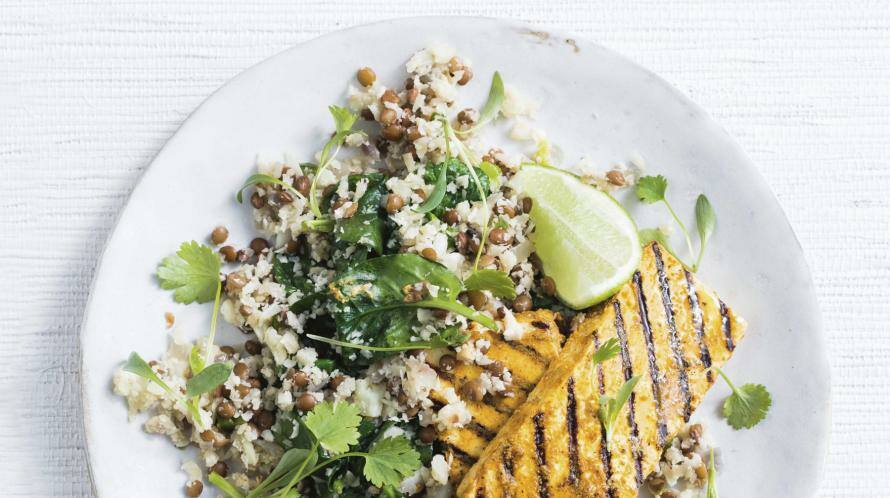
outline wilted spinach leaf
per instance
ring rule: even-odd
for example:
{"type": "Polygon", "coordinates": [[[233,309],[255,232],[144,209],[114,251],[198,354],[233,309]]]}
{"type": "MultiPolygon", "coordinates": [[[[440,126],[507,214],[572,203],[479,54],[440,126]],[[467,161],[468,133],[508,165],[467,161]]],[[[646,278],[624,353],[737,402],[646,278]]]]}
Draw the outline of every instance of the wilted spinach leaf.
{"type": "Polygon", "coordinates": [[[351,266],[336,279],[329,287],[335,310],[334,315],[339,340],[343,341],[383,347],[399,346],[411,342],[413,335],[412,326],[416,324],[416,308],[437,308],[457,313],[492,329],[498,328],[492,319],[458,302],[457,298],[462,286],[459,278],[443,266],[414,254],[407,253],[372,258],[351,266]],[[405,302],[405,288],[422,282],[430,291],[418,301],[405,302]]]}
{"type": "Polygon", "coordinates": [[[311,264],[308,258],[302,258],[297,261],[283,261],[276,257],[273,260],[273,276],[276,282],[284,286],[286,294],[289,295],[295,292],[300,292],[302,297],[290,306],[291,311],[298,314],[310,309],[317,300],[322,299],[326,296],[326,292],[317,292],[312,281],[305,276],[311,264]],[[300,274],[296,271],[299,262],[300,274]]]}
{"type": "Polygon", "coordinates": [[[367,188],[358,201],[358,209],[352,217],[339,219],[335,222],[334,235],[339,247],[344,247],[350,244],[358,244],[374,251],[378,254],[382,254],[385,228],[382,206],[383,199],[386,195],[385,176],[379,173],[372,173],[364,175],[351,175],[348,180],[350,189],[354,189],[360,180],[367,180],[367,188]]]}

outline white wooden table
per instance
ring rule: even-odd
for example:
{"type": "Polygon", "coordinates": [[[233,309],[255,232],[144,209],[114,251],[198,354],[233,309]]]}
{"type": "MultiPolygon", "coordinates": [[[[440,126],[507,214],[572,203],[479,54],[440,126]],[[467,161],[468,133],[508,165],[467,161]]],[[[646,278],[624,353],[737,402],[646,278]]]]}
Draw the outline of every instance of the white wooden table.
{"type": "Polygon", "coordinates": [[[510,17],[571,31],[621,52],[663,76],[710,111],[748,151],[774,189],[805,249],[820,294],[833,371],[833,430],[821,497],[890,496],[890,331],[884,322],[890,314],[890,92],[890,3],[883,1],[718,1],[664,0],[591,2],[582,0],[389,1],[271,0],[203,1],[71,0],[65,1],[1,0],[0,5],[0,320],[0,480],[4,496],[88,496],[90,491],[80,419],[78,330],[89,286],[103,243],[132,186],[158,150],[203,98],[239,71],[298,42],[336,29],[390,17],[423,14],[459,14],[510,17]]]}

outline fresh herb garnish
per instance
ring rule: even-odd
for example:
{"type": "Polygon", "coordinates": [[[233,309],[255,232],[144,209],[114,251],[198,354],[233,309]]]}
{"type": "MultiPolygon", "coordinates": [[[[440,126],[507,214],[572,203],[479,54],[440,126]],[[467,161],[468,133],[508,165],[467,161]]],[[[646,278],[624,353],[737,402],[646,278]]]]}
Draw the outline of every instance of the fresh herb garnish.
{"type": "Polygon", "coordinates": [[[188,358],[190,370],[192,375],[196,375],[204,369],[206,365],[203,359],[200,354],[200,349],[197,344],[192,347],[188,358]]]}
{"type": "Polygon", "coordinates": [[[744,384],[738,389],[720,368],[714,367],[727,383],[733,392],[725,401],[723,407],[723,413],[731,427],[737,430],[744,428],[749,429],[756,425],[764,419],[772,403],[771,396],[765,386],[758,384],[744,384]]]}
{"type": "Polygon", "coordinates": [[[483,269],[473,272],[464,282],[464,288],[467,290],[486,290],[491,292],[497,297],[511,299],[515,298],[517,294],[513,280],[503,271],[491,269],[483,269]]]}
{"type": "Polygon", "coordinates": [[[446,193],[448,178],[447,172],[448,168],[444,166],[440,168],[433,190],[424,203],[417,207],[415,210],[420,213],[427,213],[436,209],[442,202],[446,193]]]}
{"type": "Polygon", "coordinates": [[[224,478],[215,472],[211,472],[208,476],[209,482],[215,486],[230,498],[244,498],[244,495],[233,485],[224,478]]]}
{"type": "Polygon", "coordinates": [[[214,363],[191,377],[187,382],[186,396],[191,397],[196,397],[211,391],[226,381],[231,373],[233,366],[227,363],[214,363]]]}
{"type": "Polygon", "coordinates": [[[122,368],[122,370],[135,374],[143,378],[155,383],[166,391],[170,395],[175,397],[179,395],[171,389],[164,381],[160,379],[150,366],[138,353],[132,352],[128,358],[127,362],[122,368]]]}
{"type": "Polygon", "coordinates": [[[194,241],[182,243],[176,254],[163,259],[157,268],[157,276],[163,289],[168,290],[174,290],[173,295],[175,301],[185,304],[189,304],[193,302],[204,303],[213,300],[220,286],[220,276],[221,260],[219,255],[211,248],[194,241]]]}
{"type": "Polygon", "coordinates": [[[617,392],[614,398],[604,395],[600,397],[599,402],[598,415],[606,433],[606,447],[610,444],[615,425],[622,408],[626,403],[639,380],[641,376],[637,375],[626,381],[617,392]]]}
{"type": "Polygon", "coordinates": [[[708,199],[704,194],[700,194],[697,199],[695,207],[697,229],[700,242],[699,253],[694,266],[697,270],[699,266],[705,249],[706,244],[713,232],[716,226],[716,215],[708,199]]]}
{"type": "Polygon", "coordinates": [[[357,120],[358,116],[345,108],[332,105],[329,110],[334,120],[335,126],[335,133],[324,146],[320,155],[318,168],[314,176],[310,187],[309,200],[311,209],[317,218],[322,218],[322,214],[318,204],[317,186],[318,180],[322,174],[329,166],[334,157],[336,156],[343,144],[345,139],[351,132],[353,126],[357,120]]]}
{"type": "MultiPolygon", "coordinates": [[[[285,452],[278,464],[268,477],[249,494],[248,498],[271,496],[290,497],[293,489],[300,481],[341,460],[349,458],[362,458],[364,462],[362,473],[367,480],[377,487],[398,486],[402,480],[420,467],[420,456],[405,436],[385,438],[375,442],[367,451],[350,451],[350,447],[359,445],[362,432],[360,428],[362,421],[358,407],[352,404],[324,402],[319,404],[303,418],[299,426],[312,436],[302,440],[302,444],[309,447],[294,447],[285,452]]],[[[239,495],[228,494],[234,498],[239,495]]]]}
{"type": "Polygon", "coordinates": [[[273,176],[265,174],[252,174],[243,184],[236,194],[236,199],[238,203],[243,203],[243,193],[248,187],[259,184],[273,184],[281,187],[297,197],[305,200],[305,197],[291,185],[273,176]]]}
{"type": "Polygon", "coordinates": [[[476,124],[472,127],[460,132],[462,134],[467,134],[478,129],[497,117],[501,110],[505,96],[505,90],[503,82],[499,72],[495,71],[493,75],[489,90],[488,98],[480,111],[479,117],[476,124]]]}
{"type": "Polygon", "coordinates": [[[716,470],[714,456],[714,452],[713,447],[710,452],[708,471],[707,491],[706,498],[718,498],[718,495],[716,487],[716,470]]]}
{"type": "Polygon", "coordinates": [[[404,477],[411,474],[420,467],[420,456],[408,440],[404,437],[387,437],[372,445],[365,457],[363,472],[364,476],[373,484],[378,487],[382,487],[386,485],[398,486],[404,477]]]}
{"type": "Polygon", "coordinates": [[[380,254],[383,252],[385,218],[381,206],[384,202],[387,194],[386,177],[378,172],[364,175],[350,175],[348,179],[349,189],[355,189],[357,184],[362,181],[366,182],[366,189],[360,198],[354,201],[357,205],[357,209],[354,215],[348,218],[337,219],[334,224],[333,233],[338,246],[344,248],[350,244],[361,246],[380,254]]]}
{"type": "Polygon", "coordinates": [[[466,333],[462,332],[456,327],[449,327],[427,341],[416,341],[394,346],[372,346],[361,344],[356,344],[311,334],[306,334],[307,338],[317,341],[340,347],[378,352],[395,352],[412,350],[433,349],[457,346],[463,344],[470,337],[466,333]]]}
{"type": "Polygon", "coordinates": [[[381,347],[401,346],[410,343],[415,334],[412,329],[417,323],[416,308],[440,309],[453,312],[466,317],[489,329],[497,330],[497,324],[491,317],[460,303],[457,298],[463,287],[458,277],[442,265],[425,259],[416,254],[406,253],[376,257],[352,264],[329,285],[329,292],[333,305],[333,316],[337,326],[338,339],[345,342],[353,342],[359,337],[363,344],[381,347]]]}
{"type": "Polygon", "coordinates": [[[602,363],[616,356],[620,350],[620,344],[617,338],[613,337],[605,341],[596,351],[593,356],[593,361],[594,365],[602,363]]]}
{"type": "MultiPolygon", "coordinates": [[[[644,176],[638,180],[635,191],[640,201],[647,204],[662,202],[678,225],[683,233],[690,256],[694,257],[695,253],[689,232],[665,197],[668,182],[661,174],[656,176],[644,176]]],[[[693,265],[685,265],[694,271],[698,270],[704,251],[707,242],[713,232],[716,225],[716,215],[710,203],[704,194],[699,194],[696,204],[696,219],[700,242],[698,254],[693,265]]],[[[663,232],[656,229],[640,230],[641,242],[645,244],[654,241],[669,249],[663,232]]]]}
{"type": "Polygon", "coordinates": [[[493,164],[487,161],[482,161],[478,167],[485,173],[488,178],[489,182],[493,187],[497,187],[499,183],[501,172],[499,168],[493,164]]]}

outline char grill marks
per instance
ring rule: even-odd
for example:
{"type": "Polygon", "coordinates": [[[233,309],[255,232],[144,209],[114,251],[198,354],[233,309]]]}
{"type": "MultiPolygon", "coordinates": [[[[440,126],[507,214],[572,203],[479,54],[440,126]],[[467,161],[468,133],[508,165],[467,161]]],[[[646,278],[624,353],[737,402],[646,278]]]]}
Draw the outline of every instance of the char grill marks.
{"type": "MultiPolygon", "coordinates": [[[[606,492],[608,498],[615,498],[615,493],[611,483],[612,479],[611,456],[609,449],[606,443],[606,431],[604,426],[600,422],[600,457],[602,461],[605,476],[606,492]]],[[[596,365],[598,383],[598,388],[600,396],[605,395],[605,380],[602,363],[596,365]]],[[[595,350],[600,347],[600,343],[597,331],[595,330],[591,333],[595,350]]]]}
{"type": "Polygon", "coordinates": [[[688,422],[692,412],[687,365],[682,353],[673,311],[673,307],[668,279],[665,272],[664,264],[661,253],[657,245],[653,245],[652,249],[654,256],[657,273],[657,279],[664,308],[665,316],[669,332],[669,341],[674,360],[679,372],[679,382],[684,404],[684,413],[683,411],[684,422],[688,422]]]}
{"type": "MultiPolygon", "coordinates": [[[[636,403],[636,394],[631,392],[628,402],[628,424],[631,430],[632,453],[634,460],[636,476],[636,483],[638,488],[641,486],[643,478],[642,471],[642,453],[640,448],[639,435],[639,430],[635,419],[636,403]]],[[[612,302],[615,314],[615,328],[619,340],[624,377],[625,382],[629,380],[633,377],[633,366],[628,348],[627,335],[621,310],[620,299],[616,299],[612,302]]]]}
{"type": "Polygon", "coordinates": [[[726,347],[729,352],[733,352],[735,347],[732,335],[732,321],[730,317],[728,308],[721,299],[719,302],[719,307],[721,318],[722,329],[725,339],[726,347]]]}
{"type": "Polygon", "coordinates": [[[699,343],[700,357],[703,366],[706,370],[706,374],[708,382],[713,382],[713,373],[710,369],[712,361],[709,349],[706,342],[703,315],[696,288],[694,278],[688,270],[684,269],[684,275],[687,286],[688,300],[692,318],[693,326],[699,343]]]}
{"type": "Polygon", "coordinates": [[[543,423],[544,414],[539,412],[533,417],[534,429],[534,435],[535,453],[537,466],[538,482],[538,493],[541,498],[546,498],[549,496],[548,485],[548,475],[546,453],[546,447],[544,431],[544,421],[543,423]]]}
{"type": "Polygon", "coordinates": [[[574,378],[570,377],[568,381],[567,388],[566,426],[568,434],[569,475],[568,480],[571,485],[577,482],[579,473],[578,446],[578,428],[577,415],[576,411],[577,407],[575,396],[575,385],[574,378]]]}
{"type": "Polygon", "coordinates": [[[656,359],[651,328],[649,320],[646,299],[642,287],[642,277],[638,270],[634,274],[632,279],[640,313],[641,323],[646,342],[647,352],[652,389],[656,407],[658,431],[658,447],[664,447],[666,443],[667,429],[663,411],[660,381],[661,376],[659,370],[656,359]]]}

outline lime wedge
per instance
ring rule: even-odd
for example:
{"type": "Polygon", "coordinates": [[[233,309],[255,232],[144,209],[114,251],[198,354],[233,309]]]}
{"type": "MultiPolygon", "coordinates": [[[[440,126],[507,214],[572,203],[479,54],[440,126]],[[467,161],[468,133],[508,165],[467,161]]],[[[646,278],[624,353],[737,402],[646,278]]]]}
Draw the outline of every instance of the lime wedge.
{"type": "Polygon", "coordinates": [[[513,179],[519,189],[531,197],[533,201],[530,216],[536,227],[532,237],[537,253],[543,264],[544,273],[555,280],[558,297],[574,309],[582,309],[602,301],[614,294],[631,276],[640,262],[641,248],[636,225],[623,207],[610,196],[583,182],[573,175],[550,167],[525,165],[513,179]]]}

